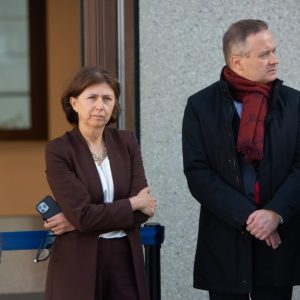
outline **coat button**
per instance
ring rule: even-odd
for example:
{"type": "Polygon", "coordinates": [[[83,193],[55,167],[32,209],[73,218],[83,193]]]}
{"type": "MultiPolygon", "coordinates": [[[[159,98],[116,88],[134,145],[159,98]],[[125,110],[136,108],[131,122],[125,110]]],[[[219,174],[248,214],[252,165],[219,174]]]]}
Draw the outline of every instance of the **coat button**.
{"type": "Polygon", "coordinates": [[[244,280],[243,279],[242,284],[246,284],[247,282],[248,281],[244,280]]]}
{"type": "Polygon", "coordinates": [[[243,230],[239,233],[244,234],[246,232],[243,230]]]}

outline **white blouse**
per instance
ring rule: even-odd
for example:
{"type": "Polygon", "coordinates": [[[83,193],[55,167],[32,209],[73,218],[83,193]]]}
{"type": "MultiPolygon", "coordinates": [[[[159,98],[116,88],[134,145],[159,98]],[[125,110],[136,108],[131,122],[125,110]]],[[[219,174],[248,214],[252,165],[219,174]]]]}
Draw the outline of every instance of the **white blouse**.
{"type": "MultiPolygon", "coordinates": [[[[104,203],[112,203],[114,198],[114,187],[110,164],[108,157],[106,157],[103,161],[100,166],[95,162],[99,175],[101,181],[104,198],[104,203]]],[[[113,231],[102,234],[98,237],[106,238],[107,239],[118,238],[126,236],[126,233],[122,230],[116,230],[118,231],[113,231]]]]}

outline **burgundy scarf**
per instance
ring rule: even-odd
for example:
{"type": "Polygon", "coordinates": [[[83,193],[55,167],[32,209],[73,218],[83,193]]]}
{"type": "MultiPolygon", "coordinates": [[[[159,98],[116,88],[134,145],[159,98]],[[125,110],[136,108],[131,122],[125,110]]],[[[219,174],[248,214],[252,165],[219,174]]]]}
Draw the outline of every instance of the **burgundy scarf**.
{"type": "Polygon", "coordinates": [[[257,160],[261,160],[263,157],[264,133],[264,126],[268,105],[268,101],[272,88],[272,84],[263,84],[257,83],[240,76],[228,67],[225,67],[223,73],[225,80],[228,84],[235,101],[243,102],[243,106],[238,135],[237,144],[236,146],[239,153],[243,154],[244,158],[249,161],[257,160]]]}

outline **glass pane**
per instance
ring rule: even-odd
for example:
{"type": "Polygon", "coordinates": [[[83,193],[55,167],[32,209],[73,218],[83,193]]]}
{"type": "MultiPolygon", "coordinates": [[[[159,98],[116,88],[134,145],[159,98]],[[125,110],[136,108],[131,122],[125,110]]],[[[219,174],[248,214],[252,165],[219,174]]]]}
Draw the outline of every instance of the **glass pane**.
{"type": "Polygon", "coordinates": [[[29,129],[31,126],[30,103],[29,50],[28,5],[27,0],[0,0],[0,79],[0,129],[29,129]]]}

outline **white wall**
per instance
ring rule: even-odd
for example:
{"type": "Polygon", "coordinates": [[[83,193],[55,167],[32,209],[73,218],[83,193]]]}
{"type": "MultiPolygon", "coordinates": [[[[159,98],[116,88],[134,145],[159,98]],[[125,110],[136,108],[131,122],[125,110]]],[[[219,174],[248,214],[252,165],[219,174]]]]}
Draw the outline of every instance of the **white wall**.
{"type": "MultiPolygon", "coordinates": [[[[217,80],[224,62],[222,51],[222,35],[232,22],[245,18],[259,18],[268,22],[277,42],[279,59],[280,59],[279,76],[290,86],[300,89],[299,62],[298,54],[300,46],[300,2],[296,0],[275,0],[271,1],[247,0],[213,0],[209,1],[197,0],[140,0],[140,55],[141,77],[141,143],[146,172],[151,187],[159,202],[159,207],[155,220],[166,226],[166,239],[162,249],[162,300],[168,300],[185,299],[183,300],[207,299],[206,293],[192,288],[192,268],[196,243],[199,209],[197,202],[190,196],[182,170],[181,139],[181,126],[184,108],[188,96],[217,80]]],[[[292,299],[300,299],[299,295],[292,299]]]]}

